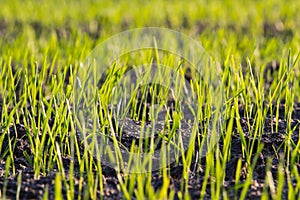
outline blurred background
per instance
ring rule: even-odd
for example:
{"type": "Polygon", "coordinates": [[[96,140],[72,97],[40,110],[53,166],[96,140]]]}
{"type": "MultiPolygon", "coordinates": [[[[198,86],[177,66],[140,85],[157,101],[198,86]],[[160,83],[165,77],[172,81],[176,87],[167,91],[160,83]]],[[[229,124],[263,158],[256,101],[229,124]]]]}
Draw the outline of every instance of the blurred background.
{"type": "Polygon", "coordinates": [[[300,1],[294,1],[261,1],[221,1],[217,0],[207,1],[192,1],[188,2],[182,1],[157,0],[147,1],[136,0],[128,1],[116,0],[112,1],[82,0],[54,0],[50,1],[34,0],[30,1],[0,0],[0,53],[1,57],[11,56],[17,61],[23,56],[14,54],[14,48],[22,48],[27,49],[26,54],[35,56],[40,61],[46,53],[48,58],[56,56],[63,62],[70,63],[80,59],[87,55],[89,51],[99,43],[112,35],[128,29],[149,26],[165,27],[186,33],[202,43],[204,47],[217,61],[224,64],[229,55],[233,55],[237,63],[243,63],[248,56],[255,66],[261,66],[272,61],[270,59],[279,60],[289,47],[296,53],[300,48],[299,32],[300,28],[300,1]]]}

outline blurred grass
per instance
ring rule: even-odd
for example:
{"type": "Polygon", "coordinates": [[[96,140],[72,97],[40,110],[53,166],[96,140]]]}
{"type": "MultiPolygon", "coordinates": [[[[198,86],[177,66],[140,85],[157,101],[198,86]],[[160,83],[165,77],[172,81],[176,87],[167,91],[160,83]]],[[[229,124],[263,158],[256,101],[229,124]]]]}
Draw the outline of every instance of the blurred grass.
{"type": "Polygon", "coordinates": [[[148,26],[155,26],[171,28],[188,34],[201,41],[206,49],[220,61],[224,60],[227,53],[234,54],[240,61],[246,57],[251,57],[266,62],[270,59],[277,59],[281,57],[283,51],[291,47],[296,53],[299,49],[300,15],[298,11],[300,7],[299,1],[292,1],[288,3],[281,1],[239,1],[235,2],[229,1],[195,1],[191,2],[175,1],[142,1],[134,0],[129,2],[125,1],[60,1],[56,0],[50,1],[11,1],[1,0],[0,16],[1,54],[6,54],[3,50],[8,48],[12,49],[14,45],[28,47],[35,55],[48,48],[50,52],[59,49],[64,56],[68,56],[71,46],[74,51],[84,48],[90,49],[98,42],[118,32],[132,28],[148,26]]]}

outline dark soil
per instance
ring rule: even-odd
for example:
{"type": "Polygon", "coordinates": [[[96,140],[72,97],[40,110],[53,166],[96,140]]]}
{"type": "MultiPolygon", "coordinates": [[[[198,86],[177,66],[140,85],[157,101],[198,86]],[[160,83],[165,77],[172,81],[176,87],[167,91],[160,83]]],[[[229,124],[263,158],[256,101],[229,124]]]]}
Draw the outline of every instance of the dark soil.
{"type": "MultiPolygon", "coordinates": [[[[7,176],[7,186],[6,197],[15,199],[17,191],[17,180],[20,172],[22,176],[20,192],[21,199],[41,199],[44,193],[46,188],[48,188],[50,199],[54,199],[54,180],[58,169],[55,168],[46,174],[40,173],[38,178],[34,178],[34,171],[33,167],[24,156],[24,152],[32,158],[34,158],[28,137],[32,136],[30,131],[26,130],[22,124],[17,124],[14,126],[10,126],[9,133],[5,135],[1,152],[2,157],[5,156],[5,151],[8,147],[8,139],[15,140],[16,144],[14,150],[14,161],[16,169],[15,177],[10,170],[7,176]]],[[[265,186],[264,182],[268,157],[272,160],[271,171],[276,185],[276,179],[278,171],[279,160],[275,155],[284,153],[284,145],[281,144],[287,139],[286,127],[287,129],[287,123],[283,118],[284,104],[280,104],[280,117],[278,123],[278,132],[271,131],[275,129],[275,120],[274,116],[268,116],[264,124],[264,135],[259,139],[253,139],[249,131],[248,122],[253,123],[253,119],[247,119],[242,117],[239,119],[247,142],[254,141],[254,152],[257,152],[257,144],[259,140],[265,145],[258,158],[254,171],[251,185],[247,193],[247,199],[259,199],[265,186]]],[[[235,194],[235,178],[237,162],[240,158],[242,162],[242,169],[240,175],[240,183],[244,182],[248,176],[247,162],[245,157],[243,157],[241,137],[237,132],[237,126],[234,122],[234,132],[231,143],[231,155],[226,167],[226,175],[223,187],[228,189],[229,193],[229,197],[233,198],[235,194]]],[[[102,165],[104,189],[103,193],[98,192],[98,197],[102,196],[109,199],[116,199],[123,198],[123,194],[118,188],[118,181],[115,170],[106,165],[102,165]]],[[[205,164],[205,159],[200,162],[194,160],[189,176],[188,186],[190,194],[192,198],[199,198],[202,184],[204,180],[205,164]]],[[[177,191],[181,190],[182,184],[182,173],[183,167],[180,163],[179,165],[171,164],[170,169],[170,188],[177,191]]],[[[297,143],[299,139],[299,129],[298,125],[300,113],[300,104],[296,104],[294,110],[292,124],[294,131],[291,137],[292,142],[297,143]]],[[[75,167],[75,189],[79,187],[79,166],[76,160],[69,157],[62,157],[66,174],[72,161],[75,167]]],[[[163,181],[162,175],[158,172],[152,172],[152,184],[154,188],[158,190],[162,187],[163,181]]],[[[5,183],[5,159],[0,159],[0,188],[2,191],[5,183]]],[[[131,128],[123,129],[124,135],[123,141],[127,144],[131,140],[137,139],[135,134],[130,133],[131,128]]],[[[205,196],[206,199],[210,199],[210,181],[214,181],[210,179],[209,180],[205,196]]],[[[288,188],[286,183],[282,194],[284,199],[288,198],[288,188]]],[[[140,124],[130,119],[127,119],[128,125],[133,126],[140,124]]],[[[222,137],[219,143],[220,150],[224,147],[222,137]]],[[[300,172],[300,164],[296,161],[294,164],[300,172]]],[[[290,180],[295,188],[297,184],[295,180],[290,180]]],[[[243,116],[243,106],[240,106],[240,114],[243,116]]],[[[63,188],[63,196],[66,197],[66,188],[63,188]]],[[[77,190],[74,190],[75,197],[79,195],[77,190]]],[[[87,187],[87,182],[83,181],[83,187],[87,187]]],[[[241,192],[239,189],[236,195],[239,196],[241,192]]]]}

